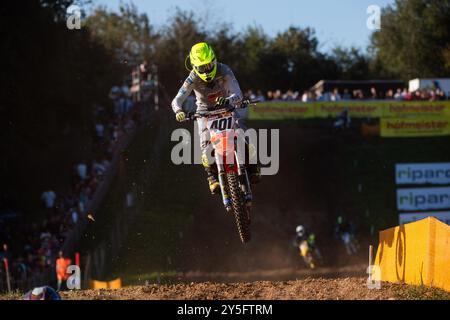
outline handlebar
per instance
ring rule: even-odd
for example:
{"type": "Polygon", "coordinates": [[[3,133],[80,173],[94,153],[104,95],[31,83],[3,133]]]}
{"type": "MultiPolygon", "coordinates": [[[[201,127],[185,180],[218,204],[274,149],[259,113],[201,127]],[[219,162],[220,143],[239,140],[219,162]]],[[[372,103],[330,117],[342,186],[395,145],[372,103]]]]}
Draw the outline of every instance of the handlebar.
{"type": "MultiPolygon", "coordinates": [[[[237,106],[228,105],[224,107],[219,109],[216,109],[216,105],[215,107],[208,108],[206,112],[190,112],[186,114],[186,119],[183,121],[192,121],[197,119],[198,118],[202,118],[212,114],[219,114],[225,112],[231,112],[235,110],[237,106]]],[[[241,106],[237,109],[244,109],[250,106],[251,105],[255,105],[261,101],[259,100],[254,100],[246,99],[241,102],[241,106]]]]}

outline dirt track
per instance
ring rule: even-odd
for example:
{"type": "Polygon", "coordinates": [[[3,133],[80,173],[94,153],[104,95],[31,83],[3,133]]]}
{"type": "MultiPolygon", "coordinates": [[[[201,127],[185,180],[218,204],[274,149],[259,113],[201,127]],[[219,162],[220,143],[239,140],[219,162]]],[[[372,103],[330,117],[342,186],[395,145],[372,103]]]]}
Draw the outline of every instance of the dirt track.
{"type": "Polygon", "coordinates": [[[313,271],[304,269],[291,268],[242,272],[205,272],[199,271],[182,273],[175,279],[174,284],[150,284],[143,286],[131,286],[116,290],[87,290],[62,293],[63,299],[90,300],[387,300],[410,299],[450,299],[450,295],[439,290],[427,288],[421,288],[400,284],[381,283],[381,289],[367,289],[367,277],[364,276],[366,267],[363,263],[349,266],[339,267],[319,268],[313,271]]]}
{"type": "Polygon", "coordinates": [[[309,278],[301,280],[281,282],[271,282],[267,281],[232,283],[215,283],[211,282],[165,285],[154,284],[146,286],[127,287],[116,290],[96,290],[78,291],[67,293],[62,293],[63,299],[73,299],[82,300],[86,299],[103,300],[203,300],[304,300],[308,299],[321,300],[385,300],[404,299],[404,293],[408,286],[383,283],[380,290],[375,289],[371,290],[367,288],[365,278],[355,278],[327,279],[320,278],[316,279],[309,278]]]}
{"type": "Polygon", "coordinates": [[[366,265],[362,264],[354,264],[352,265],[337,267],[322,267],[312,270],[304,268],[283,268],[260,270],[225,272],[216,271],[212,272],[195,271],[183,272],[176,277],[176,281],[185,283],[196,282],[220,282],[224,283],[239,282],[276,281],[288,281],[305,279],[310,278],[322,278],[326,279],[337,278],[353,278],[364,277],[366,268],[366,265]]]}

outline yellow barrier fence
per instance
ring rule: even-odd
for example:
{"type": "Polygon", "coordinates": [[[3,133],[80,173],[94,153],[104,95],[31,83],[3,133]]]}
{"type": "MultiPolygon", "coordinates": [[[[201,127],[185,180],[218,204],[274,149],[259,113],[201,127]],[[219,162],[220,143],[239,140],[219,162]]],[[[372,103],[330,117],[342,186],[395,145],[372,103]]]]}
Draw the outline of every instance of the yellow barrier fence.
{"type": "Polygon", "coordinates": [[[110,281],[104,281],[90,280],[90,289],[120,289],[122,286],[121,278],[117,278],[117,279],[110,281]]]}
{"type": "Polygon", "coordinates": [[[416,285],[426,285],[443,289],[450,292],[450,227],[432,216],[422,220],[388,229],[380,232],[379,238],[379,244],[375,261],[375,265],[380,267],[381,280],[396,283],[401,282],[416,285]]]}

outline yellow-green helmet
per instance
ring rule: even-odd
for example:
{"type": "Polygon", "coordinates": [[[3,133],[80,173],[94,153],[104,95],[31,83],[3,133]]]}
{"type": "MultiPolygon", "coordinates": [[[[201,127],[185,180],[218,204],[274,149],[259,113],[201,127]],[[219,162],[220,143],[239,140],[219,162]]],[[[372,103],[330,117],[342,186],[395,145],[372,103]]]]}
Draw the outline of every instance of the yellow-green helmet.
{"type": "Polygon", "coordinates": [[[192,67],[195,72],[203,81],[207,82],[211,82],[215,77],[217,70],[217,64],[215,54],[211,46],[205,42],[201,42],[194,45],[191,49],[189,57],[192,67]]]}

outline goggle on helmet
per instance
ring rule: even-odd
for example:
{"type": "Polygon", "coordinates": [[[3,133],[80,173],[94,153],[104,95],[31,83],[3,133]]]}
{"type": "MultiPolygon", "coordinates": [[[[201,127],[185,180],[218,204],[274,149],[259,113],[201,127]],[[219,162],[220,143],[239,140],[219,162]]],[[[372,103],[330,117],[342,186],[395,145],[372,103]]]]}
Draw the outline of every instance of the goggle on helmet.
{"type": "Polygon", "coordinates": [[[192,67],[195,72],[203,81],[207,82],[211,82],[215,77],[217,70],[217,64],[215,54],[212,48],[208,43],[202,42],[194,45],[191,49],[189,57],[192,67]]]}

